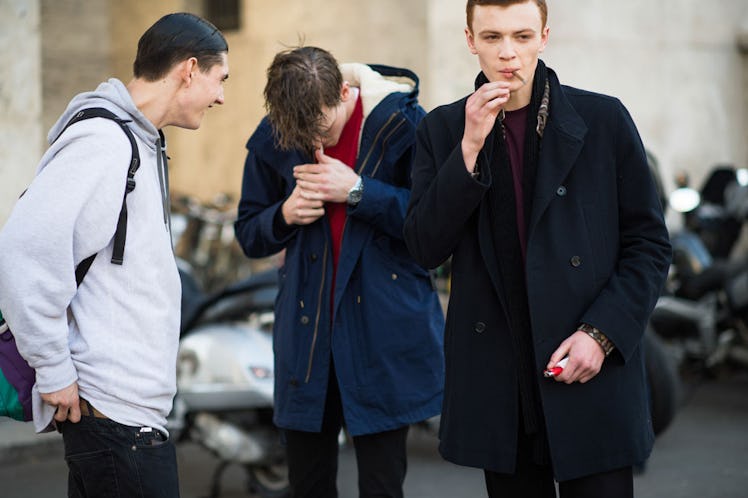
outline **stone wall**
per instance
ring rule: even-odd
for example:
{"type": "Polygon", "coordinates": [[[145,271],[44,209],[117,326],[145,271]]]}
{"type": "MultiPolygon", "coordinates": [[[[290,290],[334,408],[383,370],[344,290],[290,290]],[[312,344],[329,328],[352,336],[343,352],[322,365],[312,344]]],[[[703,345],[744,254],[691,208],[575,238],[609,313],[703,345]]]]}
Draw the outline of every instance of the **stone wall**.
{"type": "MultiPolygon", "coordinates": [[[[738,39],[748,31],[748,4],[743,0],[715,0],[705,9],[703,1],[685,0],[611,2],[604,0],[549,1],[550,44],[543,57],[566,83],[620,97],[634,117],[646,146],[657,155],[665,171],[667,187],[674,172],[683,169],[698,183],[710,166],[721,161],[748,167],[748,56],[739,49],[738,39]]],[[[421,102],[427,110],[470,93],[479,64],[467,49],[464,36],[464,0],[302,0],[243,0],[241,6],[242,29],[226,33],[230,48],[229,59],[231,76],[226,85],[226,106],[209,110],[199,131],[167,129],[172,169],[172,191],[208,198],[219,192],[239,193],[246,140],[263,115],[262,94],[267,66],[276,52],[301,41],[329,49],[341,61],[373,62],[409,67],[421,77],[421,102]]],[[[139,35],[159,17],[170,11],[186,10],[201,13],[202,0],[127,1],[105,0],[0,0],[0,47],[9,54],[0,76],[0,223],[12,204],[7,192],[17,192],[27,183],[42,152],[46,131],[75,93],[91,89],[109,75],[128,81],[139,35]]]]}
{"type": "Polygon", "coordinates": [[[690,172],[695,185],[699,185],[705,173],[716,163],[729,163],[748,168],[748,123],[743,104],[747,96],[743,78],[745,59],[740,54],[737,41],[741,23],[748,19],[748,4],[743,0],[720,0],[709,2],[708,9],[702,1],[690,0],[608,2],[604,0],[565,0],[552,3],[550,12],[551,38],[547,58],[567,83],[618,96],[626,104],[638,126],[645,145],[655,153],[666,171],[668,185],[676,171],[683,170],[690,172]]]}
{"type": "Polygon", "coordinates": [[[38,139],[41,133],[41,97],[39,11],[39,2],[30,0],[0,0],[0,53],[5,54],[4,60],[0,67],[0,225],[1,227],[17,198],[32,178],[41,150],[38,139]]]}
{"type": "Polygon", "coordinates": [[[217,192],[229,192],[238,196],[246,151],[245,143],[264,114],[262,95],[266,70],[276,52],[301,43],[327,48],[341,62],[372,62],[409,67],[422,75],[428,70],[428,17],[427,0],[392,0],[335,2],[335,6],[328,0],[244,0],[242,12],[242,31],[228,33],[230,77],[225,86],[226,105],[208,111],[199,131],[171,129],[168,133],[172,170],[172,191],[198,193],[207,199],[217,192]]]}
{"type": "Polygon", "coordinates": [[[73,96],[79,93],[95,89],[97,85],[111,75],[111,65],[112,53],[110,39],[110,14],[108,1],[72,0],[41,0],[42,92],[43,131],[42,146],[46,148],[46,134],[62,113],[73,96]]]}
{"type": "MultiPolygon", "coordinates": [[[[664,170],[666,185],[671,186],[673,173],[680,170],[688,171],[696,186],[712,164],[730,163],[748,168],[748,57],[740,52],[738,41],[740,34],[748,32],[748,3],[743,0],[715,0],[707,9],[702,1],[688,0],[610,2],[606,0],[564,0],[548,2],[549,12],[550,40],[542,59],[555,69],[564,83],[619,97],[631,112],[646,146],[656,154],[664,170]]],[[[479,63],[468,51],[463,32],[465,25],[464,0],[431,0],[430,27],[429,79],[424,82],[430,105],[453,100],[470,91],[479,63]]]]}

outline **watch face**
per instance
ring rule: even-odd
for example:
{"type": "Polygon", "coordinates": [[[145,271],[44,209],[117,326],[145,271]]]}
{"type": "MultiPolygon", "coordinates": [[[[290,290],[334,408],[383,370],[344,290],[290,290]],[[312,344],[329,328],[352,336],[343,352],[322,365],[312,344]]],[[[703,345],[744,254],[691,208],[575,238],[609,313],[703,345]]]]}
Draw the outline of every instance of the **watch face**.
{"type": "Polygon", "coordinates": [[[362,196],[362,190],[363,189],[359,188],[351,191],[348,196],[348,202],[353,204],[357,203],[361,200],[362,196]]]}
{"type": "Polygon", "coordinates": [[[348,203],[354,205],[361,201],[363,190],[363,182],[359,176],[359,179],[354,187],[349,191],[347,201],[348,203]]]}

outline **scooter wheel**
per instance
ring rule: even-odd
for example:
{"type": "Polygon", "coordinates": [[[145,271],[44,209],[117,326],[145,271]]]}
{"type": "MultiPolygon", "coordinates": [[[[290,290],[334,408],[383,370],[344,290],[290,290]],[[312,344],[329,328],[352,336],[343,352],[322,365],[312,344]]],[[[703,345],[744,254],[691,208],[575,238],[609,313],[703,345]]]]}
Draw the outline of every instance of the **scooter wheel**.
{"type": "Polygon", "coordinates": [[[648,328],[643,337],[644,357],[654,435],[659,435],[668,427],[673,420],[678,409],[682,388],[676,365],[668,355],[661,341],[652,330],[648,328]]]}
{"type": "Polygon", "coordinates": [[[249,491],[258,495],[263,498],[290,498],[291,494],[290,485],[288,478],[288,468],[284,461],[273,465],[255,466],[247,466],[247,470],[249,481],[249,491]]]}

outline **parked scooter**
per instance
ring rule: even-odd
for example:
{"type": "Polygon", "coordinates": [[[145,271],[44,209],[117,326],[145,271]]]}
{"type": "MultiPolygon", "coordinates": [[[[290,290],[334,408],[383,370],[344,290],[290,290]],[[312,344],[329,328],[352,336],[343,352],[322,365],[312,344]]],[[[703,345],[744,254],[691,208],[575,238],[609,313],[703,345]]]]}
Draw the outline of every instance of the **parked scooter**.
{"type": "Polygon", "coordinates": [[[657,303],[650,322],[659,337],[664,340],[678,360],[681,370],[715,375],[727,365],[736,364],[748,367],[748,261],[744,254],[734,254],[743,223],[748,216],[748,171],[722,167],[713,170],[700,191],[689,188],[686,181],[681,180],[678,189],[671,194],[670,205],[677,211],[683,213],[683,228],[671,234],[673,249],[673,262],[667,285],[668,291],[657,303]]]}
{"type": "MultiPolygon", "coordinates": [[[[680,404],[682,392],[681,383],[676,364],[670,356],[661,339],[655,332],[650,324],[645,331],[642,341],[642,345],[653,430],[656,436],[661,434],[671,424],[674,419],[680,404]]],[[[651,152],[647,150],[647,159],[663,210],[667,207],[667,200],[657,159],[651,152]]]]}
{"type": "Polygon", "coordinates": [[[246,257],[235,239],[233,226],[236,218],[236,207],[229,194],[218,194],[212,201],[202,201],[190,196],[176,195],[171,200],[171,218],[174,249],[177,257],[190,263],[191,273],[208,293],[215,292],[252,274],[254,266],[250,260],[246,257]]]}
{"type": "Polygon", "coordinates": [[[233,463],[243,466],[247,474],[249,491],[265,498],[280,498],[290,495],[285,454],[280,444],[280,435],[273,423],[273,366],[272,335],[273,305],[277,289],[277,271],[269,270],[252,276],[211,295],[205,295],[186,267],[182,268],[183,304],[181,334],[177,370],[178,389],[168,427],[177,442],[187,440],[195,442],[213,453],[220,461],[212,477],[211,497],[220,496],[220,479],[225,469],[233,463]]]}

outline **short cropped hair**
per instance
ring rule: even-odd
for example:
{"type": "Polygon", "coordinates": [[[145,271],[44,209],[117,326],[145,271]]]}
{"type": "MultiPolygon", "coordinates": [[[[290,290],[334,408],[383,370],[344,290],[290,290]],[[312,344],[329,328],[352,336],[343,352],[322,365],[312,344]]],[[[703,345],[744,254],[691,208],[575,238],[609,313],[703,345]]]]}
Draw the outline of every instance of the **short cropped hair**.
{"type": "Polygon", "coordinates": [[[191,57],[197,57],[199,70],[205,72],[223,60],[223,54],[228,52],[228,44],[222,33],[210,22],[200,17],[190,13],[173,13],[164,16],[151,26],[140,38],[136,57],[133,66],[134,76],[149,81],[154,81],[165,76],[174,65],[191,57]]]}
{"type": "Polygon", "coordinates": [[[473,11],[475,6],[484,6],[489,5],[506,7],[515,4],[519,4],[531,1],[536,3],[540,10],[542,22],[542,26],[545,27],[547,22],[547,6],[545,0],[467,0],[466,10],[467,26],[472,32],[473,11]]]}
{"type": "Polygon", "coordinates": [[[277,146],[283,150],[297,149],[310,152],[323,133],[324,120],[323,107],[335,107],[340,103],[343,78],[336,60],[329,51],[319,48],[302,46],[277,53],[267,71],[267,82],[264,90],[265,106],[277,146]]]}

